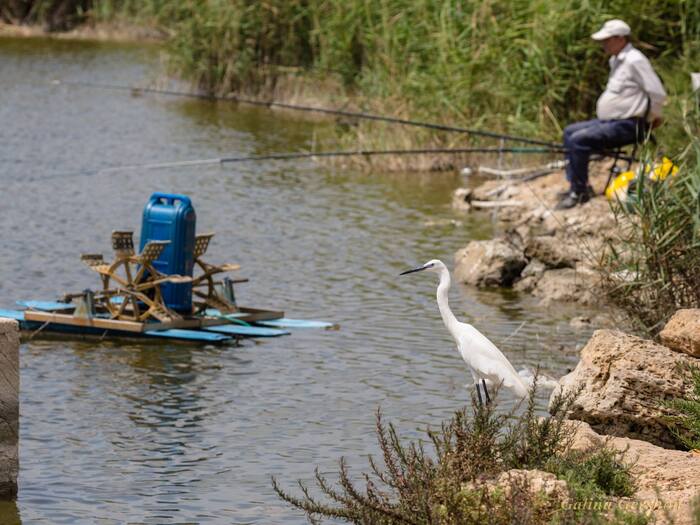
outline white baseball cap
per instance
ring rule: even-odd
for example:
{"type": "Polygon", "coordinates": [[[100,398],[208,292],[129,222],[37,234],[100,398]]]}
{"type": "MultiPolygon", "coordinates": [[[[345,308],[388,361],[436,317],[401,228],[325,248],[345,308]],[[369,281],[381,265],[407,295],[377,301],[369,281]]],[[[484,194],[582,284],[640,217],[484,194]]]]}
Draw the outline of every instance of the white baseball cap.
{"type": "Polygon", "coordinates": [[[630,35],[631,31],[630,27],[623,21],[619,19],[613,19],[606,22],[599,31],[591,35],[592,39],[600,41],[615,36],[625,36],[630,35]]]}

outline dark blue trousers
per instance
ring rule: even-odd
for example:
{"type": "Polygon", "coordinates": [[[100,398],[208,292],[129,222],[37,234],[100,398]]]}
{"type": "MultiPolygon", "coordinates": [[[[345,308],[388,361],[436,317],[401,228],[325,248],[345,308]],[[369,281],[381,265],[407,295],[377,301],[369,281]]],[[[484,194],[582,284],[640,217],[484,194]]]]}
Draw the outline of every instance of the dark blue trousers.
{"type": "Polygon", "coordinates": [[[642,141],[647,129],[645,120],[640,118],[631,118],[619,120],[602,120],[596,119],[573,123],[564,129],[563,141],[568,162],[566,169],[566,177],[571,186],[571,190],[577,193],[585,193],[588,182],[588,163],[591,153],[608,150],[642,141]]]}

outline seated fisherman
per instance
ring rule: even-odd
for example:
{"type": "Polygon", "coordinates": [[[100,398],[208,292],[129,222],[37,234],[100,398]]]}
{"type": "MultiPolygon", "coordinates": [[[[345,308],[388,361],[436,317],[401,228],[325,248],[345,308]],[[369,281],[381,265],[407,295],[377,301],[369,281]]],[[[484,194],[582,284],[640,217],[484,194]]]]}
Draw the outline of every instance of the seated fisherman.
{"type": "Polygon", "coordinates": [[[600,30],[592,35],[593,39],[601,42],[605,53],[609,56],[610,72],[606,88],[598,100],[596,107],[597,119],[573,123],[564,129],[564,146],[567,151],[566,177],[570,184],[570,188],[557,205],[556,209],[567,209],[588,201],[594,193],[588,183],[588,163],[591,152],[606,150],[642,141],[648,130],[661,124],[661,111],[666,98],[666,93],[661,81],[646,57],[629,42],[630,28],[623,20],[614,19],[606,22],[600,30]]]}

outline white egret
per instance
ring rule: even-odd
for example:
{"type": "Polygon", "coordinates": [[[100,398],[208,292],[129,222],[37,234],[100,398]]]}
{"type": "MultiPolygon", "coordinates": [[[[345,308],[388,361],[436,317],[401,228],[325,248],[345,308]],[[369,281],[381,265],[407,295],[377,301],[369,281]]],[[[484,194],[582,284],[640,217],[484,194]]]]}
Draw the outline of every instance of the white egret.
{"type": "Polygon", "coordinates": [[[423,271],[427,271],[439,274],[440,278],[437,290],[437,304],[444,323],[457,345],[458,350],[471,372],[476,388],[478,401],[483,402],[479,388],[481,382],[487,403],[491,401],[486,385],[501,385],[511,391],[517,398],[522,399],[528,395],[528,388],[532,383],[532,378],[521,377],[501,351],[485,336],[472,325],[458,321],[451,310],[448,303],[448,293],[451,283],[450,274],[446,266],[440,260],[434,259],[417,268],[403,272],[400,275],[423,271]]]}

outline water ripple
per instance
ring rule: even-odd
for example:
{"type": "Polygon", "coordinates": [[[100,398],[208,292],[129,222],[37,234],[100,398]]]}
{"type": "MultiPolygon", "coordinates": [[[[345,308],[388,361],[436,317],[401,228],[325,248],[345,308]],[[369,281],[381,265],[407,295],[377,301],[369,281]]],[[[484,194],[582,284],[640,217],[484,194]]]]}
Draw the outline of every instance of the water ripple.
{"type": "MultiPolygon", "coordinates": [[[[309,161],[295,163],[269,162],[161,170],[94,173],[96,167],[309,149],[314,133],[322,137],[325,123],[298,121],[292,115],[203,102],[39,85],[53,77],[136,84],[147,81],[157,55],[132,46],[91,45],[57,42],[0,40],[0,79],[0,115],[8,125],[0,127],[0,178],[5,198],[0,213],[5,228],[0,259],[1,306],[10,307],[20,298],[51,299],[61,292],[97,286],[93,276],[78,262],[80,252],[110,252],[109,236],[113,229],[139,229],[142,205],[155,190],[190,194],[198,213],[198,230],[217,232],[207,256],[214,262],[238,261],[251,282],[236,289],[240,303],[284,309],[289,317],[327,319],[341,324],[340,332],[299,331],[290,337],[219,347],[113,342],[32,341],[21,348],[21,466],[18,504],[0,507],[2,522],[53,523],[300,523],[304,516],[280,502],[270,487],[271,474],[290,487],[296,478],[310,479],[316,464],[324,472],[336,472],[338,457],[346,456],[354,473],[366,467],[366,453],[377,453],[373,414],[379,405],[405,436],[415,437],[468,401],[468,374],[442,325],[434,300],[436,283],[433,275],[398,276],[399,272],[436,257],[451,265],[454,250],[474,238],[486,238],[494,231],[489,215],[458,217],[450,209],[450,193],[461,181],[450,174],[368,174],[325,168],[309,161]]],[[[529,297],[455,287],[449,299],[458,316],[475,324],[510,356],[516,367],[542,365],[551,375],[560,375],[576,361],[572,349],[589,334],[572,330],[566,320],[575,312],[543,310],[529,297]]]]}

